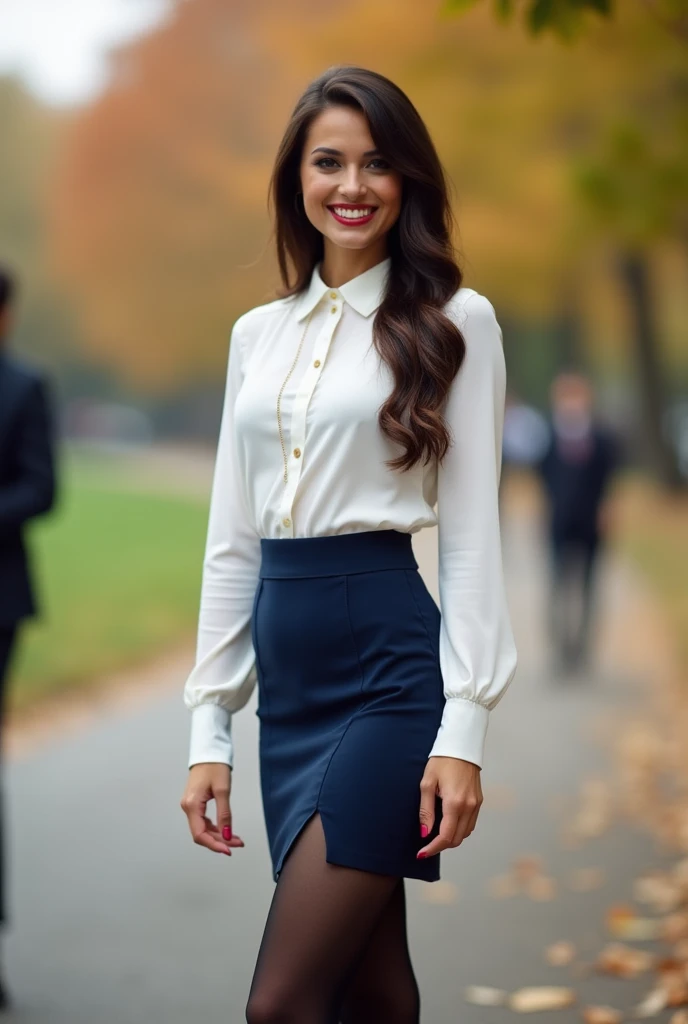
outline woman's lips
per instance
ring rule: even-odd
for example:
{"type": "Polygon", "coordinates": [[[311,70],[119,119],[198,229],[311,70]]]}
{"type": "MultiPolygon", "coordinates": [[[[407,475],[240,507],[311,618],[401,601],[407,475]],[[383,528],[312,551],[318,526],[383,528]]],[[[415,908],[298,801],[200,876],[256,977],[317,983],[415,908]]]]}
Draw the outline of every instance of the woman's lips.
{"type": "Polygon", "coordinates": [[[378,208],[369,206],[354,206],[338,205],[337,207],[328,205],[328,209],[337,222],[348,227],[353,226],[357,226],[369,223],[373,218],[378,208]],[[370,211],[369,213],[361,214],[360,213],[345,215],[338,213],[337,210],[357,211],[360,210],[370,211]]]}

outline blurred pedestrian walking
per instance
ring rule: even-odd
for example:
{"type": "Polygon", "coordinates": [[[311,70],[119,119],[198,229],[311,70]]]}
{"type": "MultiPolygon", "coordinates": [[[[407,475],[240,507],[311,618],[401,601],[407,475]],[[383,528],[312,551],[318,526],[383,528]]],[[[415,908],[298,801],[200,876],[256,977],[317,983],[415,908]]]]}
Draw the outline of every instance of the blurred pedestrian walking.
{"type": "MultiPolygon", "coordinates": [[[[24,525],[32,518],[49,510],[53,505],[55,489],[53,430],[46,382],[40,373],[9,354],[6,348],[11,329],[15,283],[10,273],[0,266],[0,734],[5,710],[8,672],[11,656],[15,650],[21,621],[37,613],[37,605],[23,533],[24,525]]],[[[5,837],[0,806],[0,926],[6,926],[8,921],[4,848],[5,837]]],[[[8,1004],[7,990],[0,967],[0,1008],[8,1004]]]]}
{"type": "Polygon", "coordinates": [[[389,80],[364,68],[332,68],[310,85],[298,103],[279,149],[272,183],[278,253],[284,288],[281,298],[243,314],[233,328],[204,567],[196,664],[187,681],[184,700],[192,711],[190,772],[182,803],[194,841],[219,854],[236,854],[244,842],[233,832],[230,806],[231,720],[258,683],[262,796],[276,888],[248,997],[247,1020],[254,1024],[418,1024],[421,1003],[407,944],[404,878],[439,879],[441,852],[458,846],[474,831],[482,799],[480,771],[489,716],[514,676],[516,658],[503,581],[497,501],[505,386],[501,329],[489,300],[463,284],[450,236],[451,214],[444,173],[426,128],[407,96],[389,80]],[[411,533],[438,525],[440,609],[418,573],[411,533]],[[208,801],[215,800],[216,822],[207,816],[208,801]]]}
{"type": "Polygon", "coordinates": [[[611,431],[602,425],[595,413],[593,388],[589,380],[578,372],[565,372],[557,376],[551,386],[551,425],[549,442],[539,465],[548,505],[548,526],[551,549],[552,589],[548,612],[552,643],[564,671],[583,667],[591,650],[597,560],[606,538],[608,513],[605,501],[611,479],[618,463],[617,443],[611,431]]]}

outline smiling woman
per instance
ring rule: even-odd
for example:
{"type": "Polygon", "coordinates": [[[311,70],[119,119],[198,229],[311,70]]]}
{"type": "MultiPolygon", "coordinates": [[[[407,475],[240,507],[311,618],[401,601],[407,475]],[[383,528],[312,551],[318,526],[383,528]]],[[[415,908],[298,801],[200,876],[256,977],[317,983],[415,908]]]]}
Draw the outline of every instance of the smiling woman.
{"type": "Polygon", "coordinates": [[[257,680],[259,697],[261,792],[276,888],[246,1008],[249,1024],[418,1024],[420,999],[407,947],[404,878],[439,879],[439,852],[459,846],[475,829],[482,797],[480,775],[488,717],[514,674],[515,654],[502,580],[497,497],[505,381],[501,334],[490,302],[462,284],[452,245],[449,197],[441,163],[419,114],[398,86],[373,71],[337,66],[311,84],[296,105],[279,150],[271,184],[283,296],[248,312],[234,324],[204,566],[197,659],[184,691],[192,715],[189,781],[181,803],[196,843],[229,856],[245,844],[231,829],[231,715],[245,704],[257,680]],[[410,538],[415,531],[439,524],[440,609],[418,573],[410,538]],[[206,815],[209,800],[216,802],[217,823],[206,815]]]}

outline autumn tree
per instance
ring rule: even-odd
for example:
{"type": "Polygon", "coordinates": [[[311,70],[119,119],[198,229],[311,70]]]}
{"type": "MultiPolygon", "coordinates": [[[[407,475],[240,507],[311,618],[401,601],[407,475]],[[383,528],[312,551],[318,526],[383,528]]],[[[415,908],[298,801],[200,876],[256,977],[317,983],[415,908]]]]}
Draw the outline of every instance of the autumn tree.
{"type": "Polygon", "coordinates": [[[2,128],[2,144],[0,148],[0,261],[12,269],[20,279],[21,316],[17,325],[17,336],[21,347],[41,356],[47,362],[56,362],[56,349],[66,347],[69,331],[66,312],[53,285],[45,258],[45,237],[46,193],[62,126],[62,117],[43,107],[30,96],[16,79],[2,78],[0,82],[0,124],[2,128]]]}
{"type": "MultiPolygon", "coordinates": [[[[663,429],[666,402],[656,310],[651,281],[652,250],[668,240],[688,241],[688,8],[683,0],[633,0],[606,30],[590,34],[599,47],[600,40],[615,44],[631,61],[633,76],[625,81],[625,92],[615,98],[606,93],[594,116],[587,119],[593,129],[592,138],[575,157],[571,175],[577,197],[587,213],[589,238],[607,237],[614,245],[614,262],[627,299],[647,449],[660,479],[671,488],[681,485],[677,462],[663,429]]],[[[524,22],[534,35],[548,29],[568,40],[581,28],[584,15],[591,10],[609,17],[613,12],[612,4],[604,0],[530,0],[524,22]]],[[[445,0],[448,12],[462,13],[484,0],[445,0]]],[[[515,14],[512,0],[495,0],[495,12],[503,21],[515,14]]]]}

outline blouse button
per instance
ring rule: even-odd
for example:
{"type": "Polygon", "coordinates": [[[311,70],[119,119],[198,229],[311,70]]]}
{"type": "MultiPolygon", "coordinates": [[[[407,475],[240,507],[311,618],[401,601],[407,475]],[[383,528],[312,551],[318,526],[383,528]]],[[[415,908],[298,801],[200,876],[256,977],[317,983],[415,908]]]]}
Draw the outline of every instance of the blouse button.
{"type": "Polygon", "coordinates": [[[337,312],[337,308],[338,307],[335,306],[331,307],[331,312],[332,314],[336,314],[337,312]]]}
{"type": "Polygon", "coordinates": [[[330,294],[331,299],[333,299],[333,300],[337,298],[337,293],[334,291],[333,290],[330,294]]]}
{"type": "Polygon", "coordinates": [[[285,517],[282,521],[283,525],[287,528],[291,526],[291,520],[289,517],[285,517]]]}
{"type": "Polygon", "coordinates": [[[293,453],[294,457],[298,459],[301,455],[301,451],[298,447],[293,450],[293,453]]]}
{"type": "Polygon", "coordinates": [[[314,367],[316,368],[320,367],[321,363],[319,359],[316,359],[313,364],[314,367]]]}

